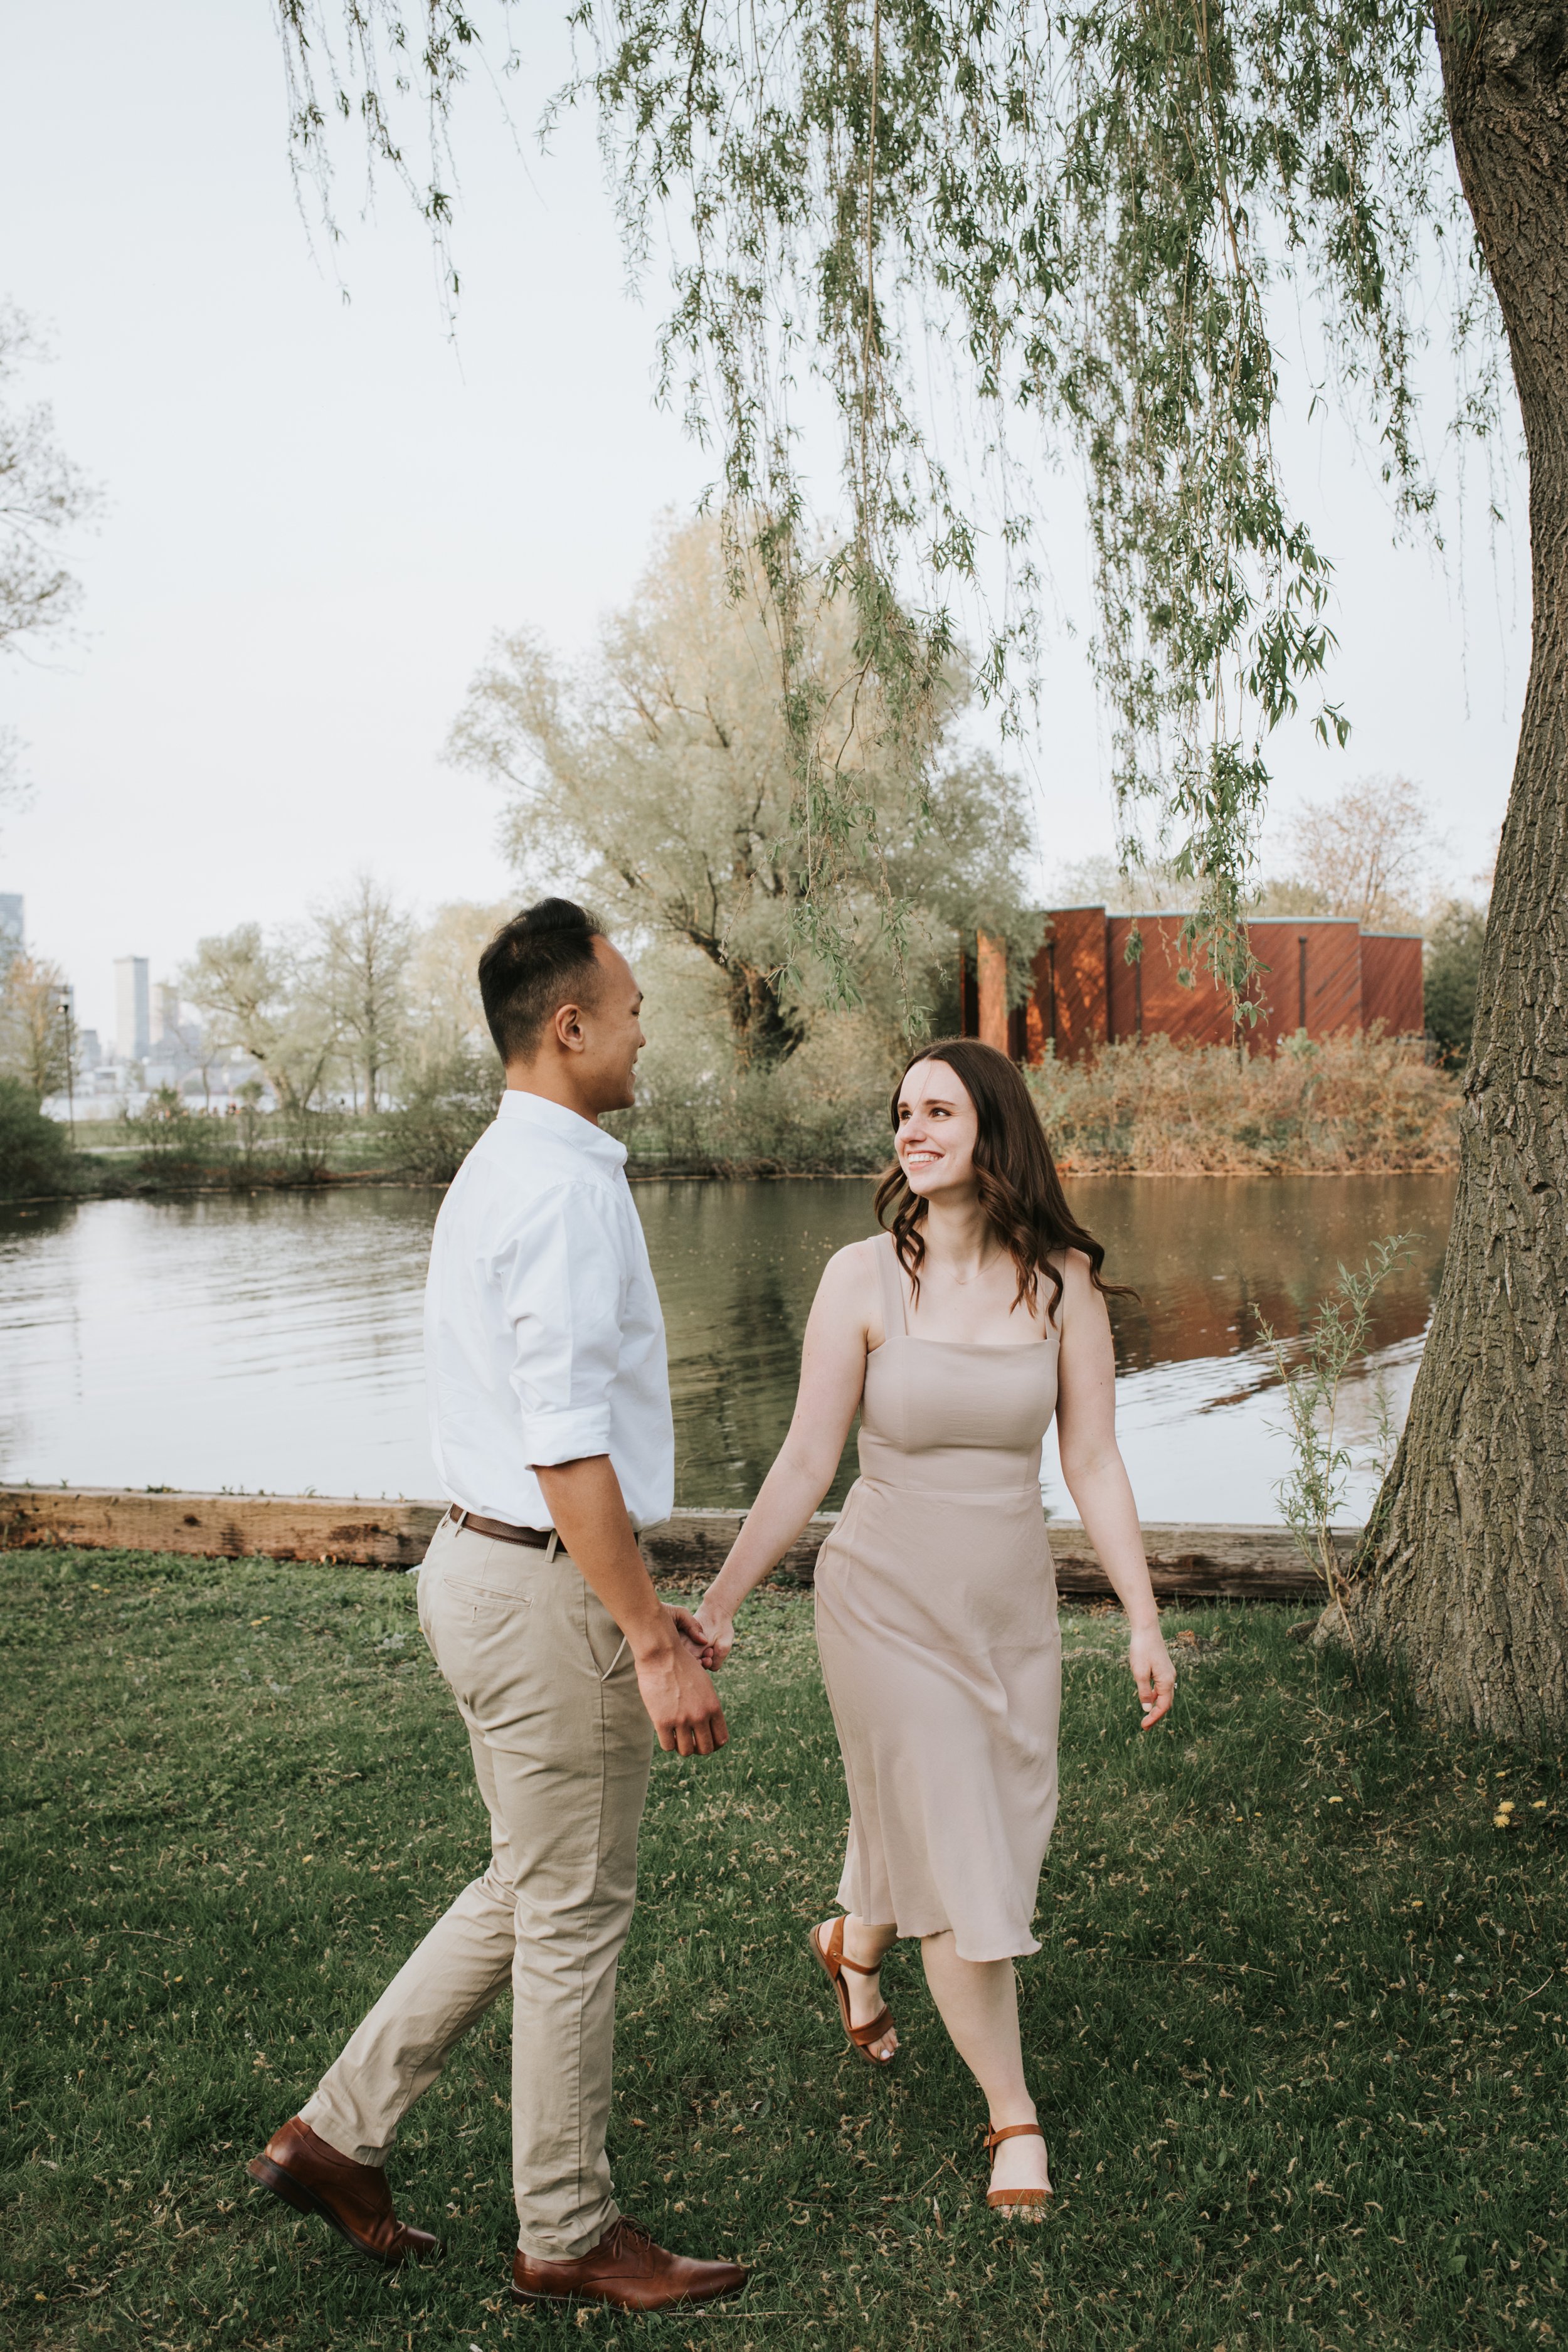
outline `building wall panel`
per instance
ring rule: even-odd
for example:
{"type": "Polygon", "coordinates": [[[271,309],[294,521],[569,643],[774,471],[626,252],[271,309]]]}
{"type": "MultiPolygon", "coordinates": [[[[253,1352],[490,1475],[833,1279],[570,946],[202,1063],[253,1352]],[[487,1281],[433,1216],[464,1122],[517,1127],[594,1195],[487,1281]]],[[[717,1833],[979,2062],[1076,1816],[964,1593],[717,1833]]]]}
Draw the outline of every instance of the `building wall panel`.
{"type": "Polygon", "coordinates": [[[1121,1042],[1143,1034],[1142,994],[1140,967],[1126,961],[1126,949],[1133,926],[1131,917],[1112,915],[1107,918],[1105,955],[1107,977],[1108,1037],[1111,1042],[1121,1042]]]}
{"type": "Polygon", "coordinates": [[[1107,926],[1110,1035],[1116,1040],[1163,1034],[1175,1042],[1197,1045],[1230,1044],[1234,1032],[1228,1002],[1201,957],[1194,961],[1182,945],[1183,918],[1179,913],[1110,917],[1107,926]],[[1140,961],[1130,965],[1126,960],[1126,947],[1135,926],[1142,941],[1140,961]],[[1179,976],[1184,969],[1191,971],[1191,984],[1184,986],[1179,976]]]}
{"type": "Polygon", "coordinates": [[[1311,1039],[1354,1031],[1363,1026],[1361,937],[1356,922],[1333,919],[1277,919],[1252,922],[1247,929],[1253,953],[1264,968],[1256,984],[1258,1001],[1265,1010],[1248,1037],[1254,1050],[1269,1049],[1303,1028],[1311,1039]]]}
{"type": "Polygon", "coordinates": [[[977,1036],[979,1029],[979,1003],[977,980],[973,958],[965,950],[961,950],[959,961],[960,1034],[965,1037],[977,1036]]]}
{"type": "Polygon", "coordinates": [[[1424,1003],[1423,943],[1418,934],[1362,934],[1362,1015],[1364,1027],[1380,1022],[1385,1034],[1404,1037],[1422,1034],[1425,1025],[1424,1003]]]}
{"type": "Polygon", "coordinates": [[[977,934],[976,967],[979,1039],[1004,1053],[1010,1051],[1007,996],[1008,968],[1005,940],[999,936],[981,931],[977,934]]]}
{"type": "Polygon", "coordinates": [[[1026,1054],[1031,1064],[1039,1063],[1053,1040],[1058,1059],[1073,1060],[1104,1041],[1107,1034],[1106,917],[1103,906],[1056,910],[1047,916],[1047,937],[1034,961],[1035,987],[1026,1007],[1026,1054]]]}
{"type": "MultiPolygon", "coordinates": [[[[1054,1043],[1058,1058],[1075,1059],[1101,1043],[1162,1035],[1190,1045],[1230,1045],[1235,1037],[1227,1000],[1201,958],[1190,966],[1182,946],[1182,914],[1107,915],[1102,908],[1076,908],[1047,912],[1046,940],[1035,960],[1031,997],[1006,1018],[1006,1048],[1016,1058],[1037,1065],[1054,1043]],[[1135,925],[1143,947],[1139,962],[1129,964],[1125,951],[1135,925]],[[1194,984],[1184,988],[1177,975],[1190,967],[1194,984]]],[[[1356,1032],[1378,1023],[1392,1035],[1418,1035],[1423,1026],[1422,941],[1414,934],[1363,934],[1353,920],[1310,918],[1257,920],[1248,927],[1252,949],[1262,968],[1256,987],[1262,1015],[1247,1037],[1253,1050],[1271,1050],[1302,1028],[1313,1039],[1356,1032]]],[[[962,966],[964,1033],[981,1034],[982,993],[972,961],[962,966]]],[[[995,1025],[996,983],[994,970],[984,993],[995,1025]]]]}

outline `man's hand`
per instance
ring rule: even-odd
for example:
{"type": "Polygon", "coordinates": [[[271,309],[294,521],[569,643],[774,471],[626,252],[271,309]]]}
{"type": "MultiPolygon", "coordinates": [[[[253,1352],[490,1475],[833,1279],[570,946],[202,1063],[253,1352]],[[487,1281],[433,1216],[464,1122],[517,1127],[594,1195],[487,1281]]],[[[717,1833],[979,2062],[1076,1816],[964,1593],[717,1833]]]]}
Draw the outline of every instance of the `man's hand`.
{"type": "Polygon", "coordinates": [[[728,1731],[719,1696],[673,1612],[664,1611],[668,1632],[665,1639],[650,1645],[634,1645],[634,1662],[642,1699],[663,1749],[686,1756],[713,1754],[727,1743],[728,1731]]]}
{"type": "Polygon", "coordinates": [[[710,1672],[720,1662],[710,1653],[710,1645],[699,1617],[679,1604],[668,1604],[668,1613],[682,1637],[703,1666],[710,1672]]]}
{"type": "Polygon", "coordinates": [[[702,1638],[689,1611],[669,1609],[659,1601],[641,1557],[610,1458],[603,1455],[535,1467],[542,1491],[569,1559],[625,1633],[634,1661],[641,1696],[663,1748],[687,1755],[715,1753],[729,1738],[722,1710],[702,1663],[702,1638]]]}

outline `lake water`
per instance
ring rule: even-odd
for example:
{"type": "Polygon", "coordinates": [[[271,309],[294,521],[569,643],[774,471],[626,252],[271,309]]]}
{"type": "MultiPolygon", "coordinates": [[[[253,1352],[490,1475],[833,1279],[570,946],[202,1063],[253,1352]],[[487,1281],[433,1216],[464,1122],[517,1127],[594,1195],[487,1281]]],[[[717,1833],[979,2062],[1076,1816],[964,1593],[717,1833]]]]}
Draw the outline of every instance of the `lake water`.
{"type": "MultiPolygon", "coordinates": [[[[437,1192],[369,1188],[168,1202],[104,1202],[0,1212],[0,1478],[9,1481],[424,1497],[437,1492],[425,1435],[420,1345],[421,1290],[437,1192]]],[[[1368,1358],[1348,1387],[1346,1427],[1359,1447],[1371,1438],[1378,1388],[1403,1417],[1442,1260],[1454,1187],[1447,1177],[1290,1179],[1079,1179],[1069,1188],[1076,1214],[1108,1244],[1106,1274],[1142,1294],[1111,1305],[1120,1363],[1118,1430],[1145,1519],[1259,1522],[1279,1517],[1274,1488],[1289,1464],[1271,1362],[1258,1339],[1258,1313],[1287,1336],[1302,1331],[1342,1261],[1359,1266],[1374,1240],[1398,1230],[1415,1237],[1409,1263],[1379,1297],[1368,1358]]],[[[821,1267],[833,1250],[871,1230],[869,1181],[811,1180],[764,1184],[658,1182],[635,1187],[668,1319],[681,1506],[747,1505],[787,1427],[805,1317],[821,1267]]],[[[1072,1512],[1053,1455],[1044,1483],[1052,1507],[1072,1512]]],[[[829,1500],[837,1504],[853,1474],[852,1445],[829,1500]]],[[[1363,1508],[1372,1481],[1357,1477],[1349,1508],[1363,1508]]]]}

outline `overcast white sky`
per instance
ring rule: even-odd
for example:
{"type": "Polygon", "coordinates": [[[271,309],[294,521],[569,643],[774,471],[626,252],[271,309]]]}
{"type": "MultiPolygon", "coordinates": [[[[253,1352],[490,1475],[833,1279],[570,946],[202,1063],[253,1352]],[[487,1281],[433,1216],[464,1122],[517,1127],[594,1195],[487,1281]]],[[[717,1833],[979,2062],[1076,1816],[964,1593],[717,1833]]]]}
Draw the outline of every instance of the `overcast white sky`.
{"type": "MultiPolygon", "coordinates": [[[[658,512],[692,504],[712,467],[651,404],[658,294],[632,302],[587,126],[521,159],[492,102],[476,89],[458,124],[463,178],[456,241],[465,285],[456,347],[445,337],[426,231],[390,185],[367,221],[346,186],[340,282],[312,254],[289,179],[283,79],[268,0],[78,0],[69,9],[0,0],[0,290],[47,326],[57,362],[37,377],[66,447],[105,488],[103,524],[75,551],[86,593],[79,642],[0,673],[0,719],[25,737],[37,800],[0,837],[0,888],[25,893],[30,943],[67,966],[85,1024],[112,1029],[111,960],[141,952],[165,976],[201,935],[248,918],[286,920],[367,863],[418,905],[507,894],[490,789],[441,764],[443,737],[493,629],[533,624],[576,647],[637,577],[658,512]]],[[[1279,811],[1368,772],[1402,770],[1426,785],[1461,884],[1484,862],[1505,801],[1529,652],[1522,497],[1498,568],[1472,522],[1458,596],[1458,551],[1392,550],[1383,499],[1335,422],[1289,427],[1314,529],[1339,565],[1335,693],[1356,724],[1348,753],[1323,754],[1302,729],[1274,745],[1279,811]]],[[[1055,652],[1041,740],[1029,749],[1046,868],[1110,845],[1102,744],[1079,649],[1055,652]]],[[[525,132],[565,62],[555,8],[540,3],[511,108],[525,132]]],[[[1053,558],[1062,596],[1085,614],[1083,544],[1069,522],[1053,558]]]]}

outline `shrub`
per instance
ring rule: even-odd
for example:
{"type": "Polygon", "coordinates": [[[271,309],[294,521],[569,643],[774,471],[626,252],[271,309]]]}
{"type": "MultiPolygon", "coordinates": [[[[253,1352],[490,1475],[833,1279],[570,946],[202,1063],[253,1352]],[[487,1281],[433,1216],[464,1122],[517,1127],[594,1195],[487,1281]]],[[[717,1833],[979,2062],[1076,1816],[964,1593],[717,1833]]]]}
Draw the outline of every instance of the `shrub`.
{"type": "Polygon", "coordinates": [[[1486,926],[1485,910],[1462,901],[1450,901],[1434,925],[1427,942],[1424,989],[1426,1026],[1436,1044],[1440,1059],[1447,1068],[1463,1067],[1469,1055],[1479,969],[1486,926]]]}
{"type": "Polygon", "coordinates": [[[332,1108],[296,1103],[283,1106],[271,1116],[285,1172],[294,1181],[313,1183],[327,1177],[333,1147],[348,1125],[343,1114],[332,1108]]]}
{"type": "Polygon", "coordinates": [[[18,1078],[0,1076],[0,1198],[15,1199],[74,1191],[79,1162],[60,1125],[41,1113],[37,1097],[18,1078]]]}
{"type": "Polygon", "coordinates": [[[449,1182],[476,1140],[495,1117],[501,1077],[492,1055],[461,1053],[417,1075],[409,1085],[400,1108],[387,1115],[384,1122],[388,1163],[394,1171],[415,1182],[449,1182]]]}
{"type": "Polygon", "coordinates": [[[227,1138],[218,1121],[194,1113],[175,1088],[164,1086],[154,1094],[141,1113],[126,1118],[126,1127],[144,1147],[138,1162],[138,1175],[159,1190],[182,1190],[209,1182],[227,1172],[230,1158],[227,1138]]]}
{"type": "Polygon", "coordinates": [[[864,1013],[818,1013],[804,1044],[781,1063],[737,1067],[726,1034],[695,1025],[687,1032],[666,1021],[639,1064],[637,1108],[616,1116],[609,1124],[626,1145],[634,1171],[736,1175],[860,1173],[880,1167],[889,1154],[887,1101],[898,1067],[879,1023],[864,1013]]]}

